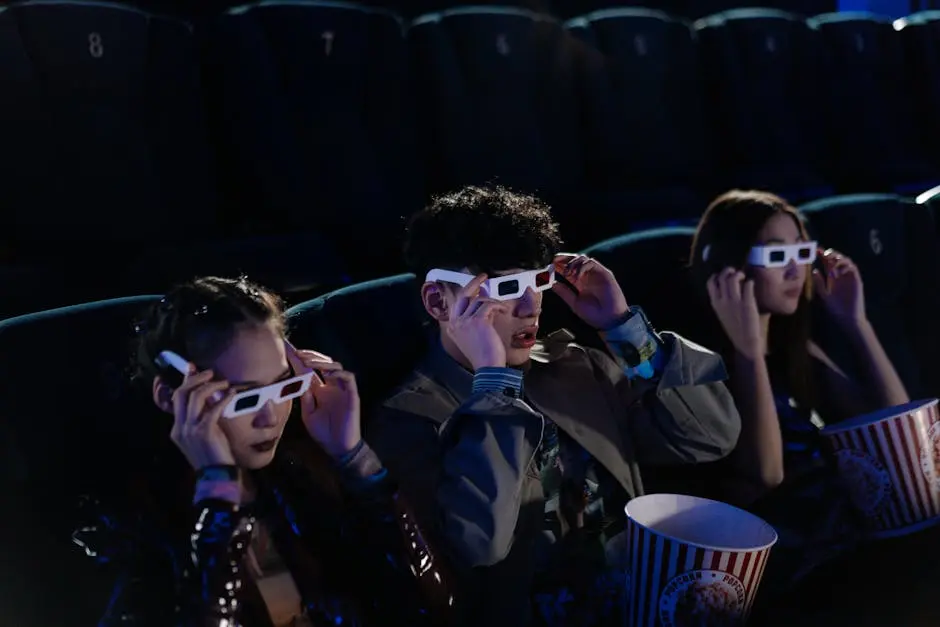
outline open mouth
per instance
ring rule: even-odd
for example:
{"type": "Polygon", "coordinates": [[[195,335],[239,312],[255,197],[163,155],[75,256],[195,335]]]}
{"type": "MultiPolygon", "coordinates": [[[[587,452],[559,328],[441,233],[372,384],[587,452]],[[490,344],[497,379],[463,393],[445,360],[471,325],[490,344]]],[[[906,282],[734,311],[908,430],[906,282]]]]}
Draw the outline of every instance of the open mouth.
{"type": "Polygon", "coordinates": [[[263,442],[256,444],[251,445],[251,448],[255,451],[259,453],[269,452],[274,449],[278,442],[278,438],[273,438],[273,439],[263,442]]]}
{"type": "Polygon", "coordinates": [[[538,325],[530,325],[514,333],[511,340],[512,347],[521,349],[530,348],[536,343],[536,338],[538,330],[538,325]]]}

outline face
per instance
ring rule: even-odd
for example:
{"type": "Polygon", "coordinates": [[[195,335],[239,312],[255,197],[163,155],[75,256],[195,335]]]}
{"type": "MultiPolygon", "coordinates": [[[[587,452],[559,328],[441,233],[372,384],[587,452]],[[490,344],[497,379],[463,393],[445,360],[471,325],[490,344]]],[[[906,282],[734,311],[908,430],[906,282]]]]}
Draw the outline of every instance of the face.
{"type": "MultiPolygon", "coordinates": [[[[529,360],[531,349],[535,343],[543,295],[529,287],[522,296],[514,300],[502,301],[509,313],[495,313],[493,325],[506,350],[508,366],[519,366],[529,360]]],[[[448,284],[448,289],[442,291],[449,312],[454,307],[460,290],[459,286],[448,284]]],[[[493,278],[526,271],[520,267],[492,274],[493,278]]],[[[428,300],[425,289],[425,306],[431,314],[440,320],[439,314],[428,300]]],[[[464,268],[461,272],[472,274],[469,269],[464,268]]]]}
{"type": "MultiPolygon", "coordinates": [[[[763,313],[782,315],[791,315],[797,311],[811,266],[791,261],[786,267],[774,268],[751,266],[749,271],[755,282],[755,295],[759,309],[763,313]]],[[[801,232],[793,215],[786,213],[776,213],[764,225],[758,235],[758,240],[755,245],[795,244],[806,241],[801,232]]]]}
{"type": "MultiPolygon", "coordinates": [[[[265,386],[293,376],[286,357],[282,336],[277,326],[273,324],[245,326],[239,329],[228,346],[219,356],[211,366],[216,379],[229,381],[237,392],[265,386]]],[[[260,469],[272,461],[292,407],[293,400],[277,404],[269,400],[259,411],[231,418],[220,417],[219,424],[229,442],[236,464],[244,469],[260,469]]]]}

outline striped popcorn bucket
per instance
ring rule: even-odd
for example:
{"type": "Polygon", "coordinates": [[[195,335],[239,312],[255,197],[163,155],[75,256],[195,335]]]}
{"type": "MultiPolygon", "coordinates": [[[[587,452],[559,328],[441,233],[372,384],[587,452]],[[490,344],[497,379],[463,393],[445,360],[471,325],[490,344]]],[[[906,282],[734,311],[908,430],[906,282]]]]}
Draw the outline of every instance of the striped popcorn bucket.
{"type": "Polygon", "coordinates": [[[627,505],[626,554],[630,576],[627,585],[626,627],[738,627],[744,624],[751,609],[772,547],[777,540],[777,534],[769,524],[750,513],[724,503],[690,496],[667,494],[652,494],[631,500],[627,505]]]}
{"type": "Polygon", "coordinates": [[[834,451],[840,474],[848,489],[854,506],[863,515],[869,535],[874,539],[905,535],[940,522],[940,413],[937,399],[917,401],[868,414],[825,428],[821,431],[834,451]]]}

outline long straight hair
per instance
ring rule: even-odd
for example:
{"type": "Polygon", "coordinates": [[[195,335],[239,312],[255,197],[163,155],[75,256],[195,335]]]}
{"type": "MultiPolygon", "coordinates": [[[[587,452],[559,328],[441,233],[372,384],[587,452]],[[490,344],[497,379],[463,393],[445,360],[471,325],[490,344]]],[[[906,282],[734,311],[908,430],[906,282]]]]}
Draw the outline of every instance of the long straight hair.
{"type": "MultiPolygon", "coordinates": [[[[730,266],[748,273],[747,262],[749,252],[757,241],[759,232],[771,217],[782,213],[791,217],[805,240],[809,239],[804,223],[798,211],[779,196],[766,192],[750,190],[731,190],[718,197],[708,206],[699,223],[691,247],[689,269],[700,296],[707,300],[707,279],[730,266]]],[[[816,407],[816,392],[811,372],[811,359],[807,346],[811,336],[811,312],[812,278],[809,272],[796,311],[791,315],[772,315],[770,322],[768,342],[770,371],[784,381],[788,392],[802,409],[811,410],[816,407]]],[[[722,332],[721,354],[732,364],[734,352],[728,337],[722,332]]],[[[712,309],[708,307],[716,328],[720,327],[712,309]]]]}

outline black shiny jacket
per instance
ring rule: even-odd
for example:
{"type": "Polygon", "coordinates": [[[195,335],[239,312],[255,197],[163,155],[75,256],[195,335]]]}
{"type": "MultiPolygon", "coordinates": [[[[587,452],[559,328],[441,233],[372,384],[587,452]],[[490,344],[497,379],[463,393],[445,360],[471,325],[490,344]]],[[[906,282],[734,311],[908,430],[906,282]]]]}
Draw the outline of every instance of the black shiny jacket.
{"type": "Polygon", "coordinates": [[[75,532],[73,538],[92,558],[117,567],[118,582],[99,627],[123,626],[198,627],[268,627],[272,624],[259,591],[242,566],[256,521],[263,520],[301,593],[306,616],[313,625],[372,627],[379,625],[434,627],[448,624],[452,601],[442,571],[394,486],[367,445],[338,470],[343,496],[324,490],[299,457],[279,451],[272,465],[256,474],[260,494],[254,506],[240,509],[225,501],[206,499],[193,506],[194,521],[188,537],[180,537],[150,517],[118,515],[95,503],[93,521],[75,532]]]}

